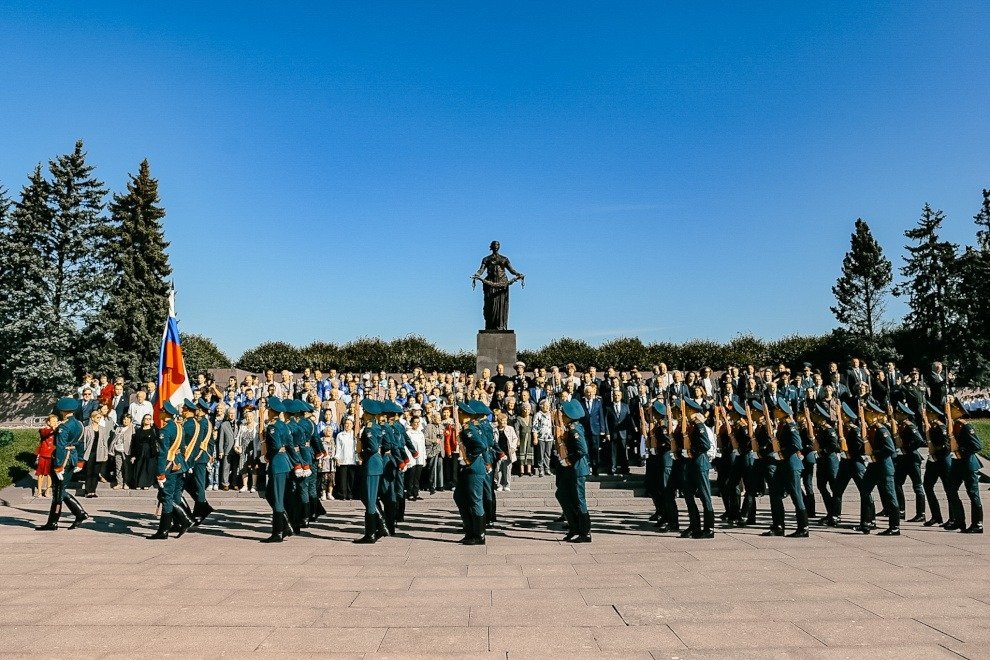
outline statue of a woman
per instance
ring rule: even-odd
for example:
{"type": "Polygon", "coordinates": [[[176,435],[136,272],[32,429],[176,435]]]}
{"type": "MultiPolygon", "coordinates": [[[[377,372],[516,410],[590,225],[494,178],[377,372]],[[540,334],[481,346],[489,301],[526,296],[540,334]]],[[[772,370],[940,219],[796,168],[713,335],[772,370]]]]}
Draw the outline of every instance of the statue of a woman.
{"type": "Polygon", "coordinates": [[[524,275],[513,269],[508,258],[499,253],[500,245],[498,241],[493,241],[490,245],[491,253],[482,260],[479,270],[471,278],[473,287],[477,281],[483,282],[485,330],[508,330],[509,286],[518,280],[524,285],[524,275]],[[507,272],[514,276],[511,280],[506,276],[507,272]]]}

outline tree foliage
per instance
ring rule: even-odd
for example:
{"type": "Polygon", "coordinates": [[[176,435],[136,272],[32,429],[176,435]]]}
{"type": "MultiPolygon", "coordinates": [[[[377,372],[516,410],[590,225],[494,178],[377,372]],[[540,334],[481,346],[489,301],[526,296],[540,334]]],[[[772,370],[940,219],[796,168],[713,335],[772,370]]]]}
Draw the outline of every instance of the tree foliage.
{"type": "Polygon", "coordinates": [[[229,368],[233,366],[230,359],[211,339],[199,334],[189,334],[181,336],[181,342],[186,369],[189,374],[206,373],[215,368],[229,368]]]}
{"type": "Polygon", "coordinates": [[[837,320],[849,331],[874,341],[881,327],[886,298],[892,281],[892,263],[884,256],[882,248],[873,236],[867,223],[857,218],[851,240],[851,247],[843,259],[841,274],[832,290],[837,302],[831,309],[837,320]]]}

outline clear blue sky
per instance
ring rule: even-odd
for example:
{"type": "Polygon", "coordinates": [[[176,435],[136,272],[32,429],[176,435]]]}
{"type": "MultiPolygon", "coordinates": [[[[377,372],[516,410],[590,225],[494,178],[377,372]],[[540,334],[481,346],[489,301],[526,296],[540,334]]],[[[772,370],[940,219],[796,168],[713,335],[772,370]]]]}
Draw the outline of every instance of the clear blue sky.
{"type": "Polygon", "coordinates": [[[0,3],[0,182],[16,193],[35,163],[70,150],[81,137],[100,176],[118,191],[145,156],[160,181],[183,331],[211,335],[232,357],[266,339],[344,341],[363,335],[422,334],[447,349],[472,349],[481,320],[481,293],[467,281],[495,238],[528,282],[512,291],[510,320],[522,347],[535,348],[563,334],[592,341],[636,334],[646,341],[824,332],[833,327],[831,290],[856,217],[865,217],[897,266],[905,229],[916,221],[924,201],[946,210],[952,240],[971,241],[982,188],[990,186],[990,36],[988,3],[627,3],[365,3],[103,3],[0,3]]]}

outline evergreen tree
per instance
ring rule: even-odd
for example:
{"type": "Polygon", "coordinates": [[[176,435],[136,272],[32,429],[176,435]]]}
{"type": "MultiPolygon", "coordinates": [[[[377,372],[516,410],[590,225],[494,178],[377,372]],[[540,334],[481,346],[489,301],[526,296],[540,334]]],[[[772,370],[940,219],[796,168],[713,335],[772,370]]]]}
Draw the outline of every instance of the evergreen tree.
{"type": "Polygon", "coordinates": [[[109,256],[113,281],[109,297],[97,324],[105,334],[107,344],[114,348],[111,353],[92,357],[94,362],[113,360],[111,370],[130,379],[144,379],[156,372],[162,330],[168,312],[170,267],[162,223],[166,211],[160,204],[157,180],[151,176],[148,161],[140,163],[138,175],[130,175],[126,193],[114,195],[110,208],[114,234],[109,244],[109,256]]]}
{"type": "Polygon", "coordinates": [[[867,223],[857,218],[851,240],[851,249],[843,258],[842,272],[832,289],[837,304],[830,309],[837,319],[849,331],[873,342],[881,328],[886,298],[892,279],[892,264],[883,254],[883,250],[873,236],[867,223]]]}
{"type": "Polygon", "coordinates": [[[894,294],[908,297],[909,311],[905,318],[905,326],[924,341],[927,349],[927,359],[948,359],[951,326],[954,321],[952,303],[956,299],[958,287],[957,272],[954,264],[957,254],[957,245],[940,239],[939,231],[945,218],[942,210],[935,210],[926,202],[917,226],[904,232],[905,236],[916,244],[905,246],[908,253],[900,273],[906,280],[895,289],[894,294]]]}
{"type": "Polygon", "coordinates": [[[978,246],[981,251],[990,255],[990,189],[983,189],[983,201],[981,209],[978,214],[973,219],[980,228],[977,232],[978,246]]]}
{"type": "Polygon", "coordinates": [[[51,314],[49,305],[52,268],[44,256],[52,221],[52,211],[48,203],[51,191],[39,165],[29,177],[28,184],[22,189],[21,198],[12,211],[5,192],[0,203],[0,254],[4,255],[4,266],[0,271],[0,345],[0,385],[13,391],[46,392],[63,390],[72,383],[72,369],[68,358],[70,346],[67,340],[72,331],[64,319],[51,314]]]}
{"type": "Polygon", "coordinates": [[[960,379],[971,384],[983,385],[990,381],[990,339],[986,331],[990,318],[990,232],[990,190],[984,189],[983,194],[983,203],[980,211],[973,217],[978,227],[976,248],[967,247],[954,265],[958,288],[951,304],[952,310],[957,320],[949,341],[960,361],[960,379]]]}

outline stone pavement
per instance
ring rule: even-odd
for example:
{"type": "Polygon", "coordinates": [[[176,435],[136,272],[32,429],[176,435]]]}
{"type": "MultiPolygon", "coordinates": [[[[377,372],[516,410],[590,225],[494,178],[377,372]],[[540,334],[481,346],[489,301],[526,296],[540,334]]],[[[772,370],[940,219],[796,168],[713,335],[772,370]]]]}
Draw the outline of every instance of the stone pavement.
{"type": "MultiPolygon", "coordinates": [[[[215,518],[178,540],[146,541],[155,525],[153,492],[112,492],[101,486],[101,498],[81,500],[95,518],[78,530],[43,533],[30,529],[45,520],[47,501],[32,499],[25,488],[11,487],[0,495],[0,653],[27,656],[231,656],[334,655],[350,657],[432,657],[446,654],[489,658],[604,657],[681,658],[712,657],[929,658],[990,657],[990,535],[973,536],[905,524],[901,538],[866,536],[847,530],[814,530],[811,539],[762,538],[761,528],[720,531],[714,540],[685,540],[652,532],[649,502],[626,491],[594,487],[593,544],[565,545],[549,523],[556,516],[549,480],[520,479],[503,499],[501,522],[484,547],[461,547],[449,492],[410,504],[400,534],[369,547],[349,543],[360,534],[361,511],[358,502],[326,502],[330,515],[307,534],[271,546],[257,542],[269,532],[268,506],[255,495],[210,492],[219,510],[215,518]]],[[[850,492],[844,510],[859,511],[850,492]]]]}

